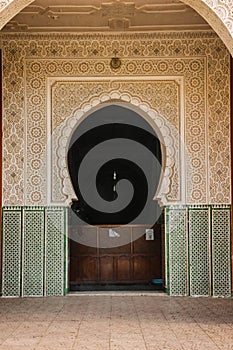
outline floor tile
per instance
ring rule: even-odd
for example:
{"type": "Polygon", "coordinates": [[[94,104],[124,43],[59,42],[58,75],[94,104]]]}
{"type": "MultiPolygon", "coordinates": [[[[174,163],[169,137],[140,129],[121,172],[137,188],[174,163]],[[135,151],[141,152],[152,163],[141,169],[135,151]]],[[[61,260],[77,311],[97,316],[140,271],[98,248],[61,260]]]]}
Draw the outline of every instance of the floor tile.
{"type": "Polygon", "coordinates": [[[117,295],[113,296],[106,294],[94,296],[92,295],[52,298],[0,299],[0,350],[52,350],[56,349],[75,350],[138,350],[233,350],[233,299],[195,298],[186,298],[150,295],[140,296],[136,294],[128,295],[117,295]]]}

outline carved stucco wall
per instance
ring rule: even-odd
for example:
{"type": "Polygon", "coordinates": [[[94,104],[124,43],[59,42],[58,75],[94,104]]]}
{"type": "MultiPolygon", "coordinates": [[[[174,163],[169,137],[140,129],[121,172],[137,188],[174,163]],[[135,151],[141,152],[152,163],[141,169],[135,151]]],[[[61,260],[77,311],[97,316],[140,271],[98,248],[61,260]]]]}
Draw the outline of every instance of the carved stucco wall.
{"type": "MultiPolygon", "coordinates": [[[[183,0],[181,1],[190,6],[196,10],[211,26],[223,41],[233,56],[233,2],[230,0],[183,0]]],[[[0,28],[2,28],[5,24],[25,7],[34,1],[32,0],[2,0],[0,3],[0,28]]]]}
{"type": "Polygon", "coordinates": [[[181,154],[180,135],[180,84],[182,84],[180,77],[173,77],[173,80],[158,79],[152,78],[139,77],[125,81],[122,79],[109,79],[104,82],[100,80],[71,82],[57,81],[52,80],[52,110],[50,126],[52,126],[51,185],[48,189],[48,196],[53,204],[64,202],[70,203],[72,198],[76,198],[70,182],[66,164],[67,152],[71,135],[81,120],[93,109],[100,108],[107,104],[116,103],[123,105],[127,108],[135,109],[140,114],[152,125],[160,139],[164,150],[164,159],[162,180],[155,197],[163,203],[167,203],[168,201],[177,202],[185,201],[184,193],[181,189],[180,152],[181,154]],[[75,114],[74,110],[77,105],[77,100],[84,100],[83,93],[89,100],[81,105],[75,114]],[[157,106],[157,111],[152,109],[151,105],[157,106]],[[64,119],[64,115],[72,116],[64,119]],[[159,110],[165,113],[159,113],[159,110]]]}
{"type": "MultiPolygon", "coordinates": [[[[69,119],[75,126],[83,116],[100,102],[112,99],[128,103],[139,110],[159,129],[158,117],[164,122],[173,143],[171,149],[173,153],[172,162],[168,162],[169,146],[166,150],[167,184],[163,184],[164,203],[230,203],[230,122],[229,99],[229,54],[220,39],[214,33],[196,33],[166,34],[82,35],[2,35],[3,63],[3,139],[3,192],[4,205],[32,205],[65,204],[71,192],[69,188],[67,171],[60,166],[65,163],[65,152],[59,161],[57,155],[59,142],[66,142],[68,135],[64,133],[69,119]],[[118,50],[122,63],[120,70],[115,73],[111,70],[109,63],[114,49],[118,50]],[[186,158],[182,145],[184,140],[186,158]]],[[[166,132],[160,134],[165,144],[166,132]]]]}
{"type": "Polygon", "coordinates": [[[232,0],[182,0],[182,1],[196,10],[210,25],[224,42],[233,57],[233,4],[232,0]]]}

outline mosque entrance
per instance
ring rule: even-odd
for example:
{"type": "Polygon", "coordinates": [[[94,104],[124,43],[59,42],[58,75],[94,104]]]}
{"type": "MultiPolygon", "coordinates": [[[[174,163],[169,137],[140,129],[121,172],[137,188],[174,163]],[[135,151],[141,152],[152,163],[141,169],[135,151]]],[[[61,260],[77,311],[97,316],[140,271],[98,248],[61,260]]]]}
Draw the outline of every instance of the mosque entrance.
{"type": "Polygon", "coordinates": [[[160,142],[154,130],[146,120],[135,111],[117,104],[112,104],[95,111],[83,120],[75,130],[71,139],[68,154],[68,166],[71,180],[77,198],[72,201],[68,219],[69,235],[69,275],[71,291],[100,290],[151,290],[163,288],[163,242],[164,236],[163,229],[164,225],[163,210],[154,198],[162,176],[162,152],[160,142]]]}

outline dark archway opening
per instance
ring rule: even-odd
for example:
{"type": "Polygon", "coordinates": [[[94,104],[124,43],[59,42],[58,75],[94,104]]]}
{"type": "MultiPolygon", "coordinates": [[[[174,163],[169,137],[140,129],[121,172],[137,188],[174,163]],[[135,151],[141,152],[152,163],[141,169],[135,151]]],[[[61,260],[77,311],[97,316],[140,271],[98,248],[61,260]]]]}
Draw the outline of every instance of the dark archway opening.
{"type": "Polygon", "coordinates": [[[162,154],[160,142],[154,130],[140,115],[133,111],[114,103],[92,113],[77,127],[72,136],[68,153],[68,167],[74,190],[78,199],[72,202],[69,218],[70,284],[70,291],[95,290],[147,290],[162,289],[163,263],[163,213],[157,202],[153,199],[160,181],[162,170],[162,154]]]}
{"type": "Polygon", "coordinates": [[[153,224],[160,211],[158,204],[153,199],[160,180],[162,159],[162,155],[160,142],[153,128],[136,112],[118,105],[111,105],[95,111],[84,120],[73,133],[69,146],[68,157],[68,166],[71,180],[78,200],[72,202],[72,209],[82,221],[92,225],[121,224],[136,223],[153,224]],[[124,190],[118,193],[118,184],[122,179],[129,182],[134,190],[125,183],[124,190]],[[99,196],[99,200],[104,199],[106,210],[100,208],[100,203],[94,193],[95,188],[99,196]],[[146,213],[142,218],[140,214],[146,206],[146,213]],[[108,202],[112,207],[109,212],[108,202]],[[120,200],[119,195],[125,198],[120,200]],[[88,161],[84,162],[88,155],[88,161]],[[123,208],[122,203],[126,203],[123,208]]]}

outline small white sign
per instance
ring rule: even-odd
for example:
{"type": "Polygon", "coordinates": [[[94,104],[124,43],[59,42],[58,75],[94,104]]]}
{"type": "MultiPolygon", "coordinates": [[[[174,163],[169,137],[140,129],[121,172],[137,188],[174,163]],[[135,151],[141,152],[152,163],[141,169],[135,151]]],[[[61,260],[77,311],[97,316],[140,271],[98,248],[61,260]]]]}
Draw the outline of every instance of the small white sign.
{"type": "Polygon", "coordinates": [[[146,240],[154,240],[154,230],[152,229],[146,229],[146,240]]]}
{"type": "Polygon", "coordinates": [[[112,229],[109,229],[109,237],[116,238],[120,237],[120,234],[112,229]]]}

